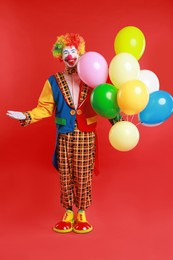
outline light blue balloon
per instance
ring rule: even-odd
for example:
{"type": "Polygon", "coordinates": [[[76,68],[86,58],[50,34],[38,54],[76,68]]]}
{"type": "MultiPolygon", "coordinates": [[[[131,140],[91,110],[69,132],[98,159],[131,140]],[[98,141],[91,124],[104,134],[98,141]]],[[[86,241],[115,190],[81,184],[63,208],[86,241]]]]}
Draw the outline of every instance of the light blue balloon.
{"type": "Polygon", "coordinates": [[[141,123],[148,124],[158,124],[164,121],[170,117],[172,115],[173,111],[173,98],[168,92],[161,90],[157,90],[159,91],[152,92],[149,97],[149,101],[147,105],[144,110],[142,110],[139,114],[139,120],[141,123]]]}

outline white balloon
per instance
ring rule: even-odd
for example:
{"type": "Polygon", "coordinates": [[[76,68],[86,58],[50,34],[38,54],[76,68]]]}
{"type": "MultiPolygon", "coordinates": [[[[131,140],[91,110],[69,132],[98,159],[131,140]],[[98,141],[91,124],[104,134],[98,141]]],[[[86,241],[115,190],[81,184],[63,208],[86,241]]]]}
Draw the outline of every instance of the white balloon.
{"type": "Polygon", "coordinates": [[[109,67],[109,76],[112,83],[118,88],[120,88],[122,84],[123,84],[128,81],[138,79],[140,70],[140,66],[139,63],[135,57],[129,53],[120,53],[116,55],[115,55],[113,59],[111,61],[109,67]]]}
{"type": "Polygon", "coordinates": [[[139,80],[141,80],[146,86],[150,94],[151,93],[155,91],[159,90],[160,85],[159,80],[156,74],[153,72],[149,70],[140,70],[139,75],[139,80]]]}
{"type": "Polygon", "coordinates": [[[155,124],[150,124],[140,123],[144,126],[151,127],[153,127],[157,126],[163,123],[162,121],[161,123],[155,124]]]}

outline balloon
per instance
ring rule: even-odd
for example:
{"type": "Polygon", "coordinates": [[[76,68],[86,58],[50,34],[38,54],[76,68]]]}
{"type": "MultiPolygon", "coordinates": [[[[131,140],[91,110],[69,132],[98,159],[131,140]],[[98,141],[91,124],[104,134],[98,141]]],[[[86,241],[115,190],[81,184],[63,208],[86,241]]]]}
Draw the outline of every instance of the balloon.
{"type": "Polygon", "coordinates": [[[91,104],[96,113],[99,114],[99,115],[110,119],[115,117],[118,112],[119,112],[119,108],[117,104],[117,93],[118,91],[116,87],[110,84],[106,84],[106,83],[98,86],[92,91],[91,96],[91,104]]]}
{"type": "Polygon", "coordinates": [[[83,55],[82,55],[78,62],[77,67],[78,74],[81,80],[86,84],[92,87],[94,87],[98,85],[106,82],[108,75],[108,66],[107,62],[104,57],[100,54],[96,52],[87,52],[83,55]]]}
{"type": "Polygon", "coordinates": [[[133,123],[126,121],[122,121],[117,123],[112,126],[109,132],[109,140],[112,146],[116,149],[120,151],[128,151],[132,149],[138,144],[139,138],[139,132],[137,128],[133,123]]]}
{"type": "Polygon", "coordinates": [[[128,115],[133,115],[138,113],[142,111],[146,106],[148,102],[149,98],[149,93],[144,83],[138,80],[132,80],[134,81],[129,81],[123,84],[119,90],[118,93],[117,98],[118,106],[120,107],[121,111],[128,115]]]}
{"type": "Polygon", "coordinates": [[[159,91],[152,92],[149,97],[149,101],[147,105],[144,110],[139,113],[139,120],[141,123],[148,124],[152,124],[150,125],[157,124],[163,122],[171,116],[173,112],[173,99],[171,95],[167,92],[162,90],[157,90],[159,91]]]}
{"type": "Polygon", "coordinates": [[[124,52],[125,52],[132,54],[138,61],[141,57],[145,49],[146,42],[145,37],[142,31],[136,27],[132,26],[127,26],[120,30],[116,36],[114,41],[114,45],[115,53],[118,54],[124,52]]]}
{"type": "Polygon", "coordinates": [[[109,74],[111,82],[118,88],[120,88],[121,85],[127,81],[131,80],[138,79],[140,68],[138,61],[134,58],[134,56],[128,53],[121,53],[117,55],[111,60],[111,62],[109,66],[109,74]]]}
{"type": "Polygon", "coordinates": [[[159,80],[155,73],[149,70],[141,70],[139,73],[139,80],[140,80],[145,84],[148,89],[149,93],[151,93],[155,91],[159,90],[159,80]]]}

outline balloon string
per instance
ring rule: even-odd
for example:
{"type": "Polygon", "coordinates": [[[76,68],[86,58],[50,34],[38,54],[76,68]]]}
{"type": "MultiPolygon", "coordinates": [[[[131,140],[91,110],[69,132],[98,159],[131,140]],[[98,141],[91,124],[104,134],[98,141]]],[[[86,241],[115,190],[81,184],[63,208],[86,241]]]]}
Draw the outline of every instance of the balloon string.
{"type": "Polygon", "coordinates": [[[134,118],[134,114],[131,119],[131,123],[132,122],[134,118]]]}
{"type": "Polygon", "coordinates": [[[140,122],[135,125],[137,126],[141,124],[142,123],[140,122]]]}

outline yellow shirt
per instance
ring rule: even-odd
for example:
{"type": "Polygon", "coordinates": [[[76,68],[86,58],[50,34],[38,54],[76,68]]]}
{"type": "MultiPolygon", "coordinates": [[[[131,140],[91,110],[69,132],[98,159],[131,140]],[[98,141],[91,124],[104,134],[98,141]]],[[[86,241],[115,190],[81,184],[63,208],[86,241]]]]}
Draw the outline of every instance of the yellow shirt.
{"type": "Polygon", "coordinates": [[[54,112],[55,104],[53,97],[51,86],[48,80],[47,80],[44,85],[43,89],[39,98],[37,107],[30,111],[27,111],[30,115],[32,119],[31,122],[32,123],[36,122],[44,118],[46,118],[52,116],[53,112],[54,112]]]}
{"type": "MultiPolygon", "coordinates": [[[[47,80],[44,85],[43,89],[39,98],[37,107],[30,111],[27,111],[30,115],[32,119],[31,122],[32,123],[36,122],[44,118],[46,118],[52,116],[53,113],[55,108],[55,104],[52,91],[51,86],[48,80],[47,80]]],[[[79,76],[75,73],[69,75],[65,73],[64,72],[64,76],[67,83],[72,97],[74,102],[75,107],[76,109],[78,105],[79,93],[79,88],[80,80],[79,76]]]]}

